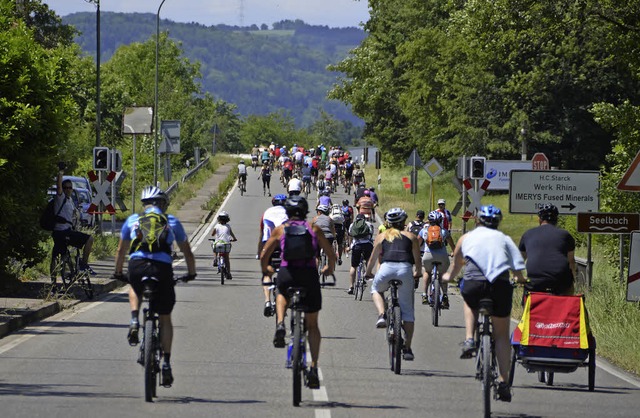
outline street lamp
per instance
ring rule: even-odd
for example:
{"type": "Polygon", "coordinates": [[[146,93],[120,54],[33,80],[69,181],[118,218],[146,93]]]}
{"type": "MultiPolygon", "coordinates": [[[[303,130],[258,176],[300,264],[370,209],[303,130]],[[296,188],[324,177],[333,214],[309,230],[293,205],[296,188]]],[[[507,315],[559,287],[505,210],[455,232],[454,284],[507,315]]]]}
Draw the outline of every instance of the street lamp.
{"type": "Polygon", "coordinates": [[[160,11],[163,5],[166,0],[162,0],[160,4],[157,12],[156,29],[156,40],[155,63],[155,95],[154,114],[155,124],[154,155],[153,157],[154,161],[154,185],[157,185],[158,171],[157,163],[158,147],[158,134],[159,130],[158,111],[158,100],[159,78],[159,66],[158,62],[159,52],[159,37],[160,33],[159,29],[160,23],[160,11]]]}

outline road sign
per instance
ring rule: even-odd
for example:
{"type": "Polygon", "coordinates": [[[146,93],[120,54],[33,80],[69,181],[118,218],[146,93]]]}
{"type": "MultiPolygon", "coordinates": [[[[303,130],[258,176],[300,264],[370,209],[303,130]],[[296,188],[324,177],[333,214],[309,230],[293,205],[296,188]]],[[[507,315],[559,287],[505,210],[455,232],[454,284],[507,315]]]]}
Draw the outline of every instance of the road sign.
{"type": "Polygon", "coordinates": [[[638,192],[640,191],[640,152],[638,152],[622,179],[617,186],[617,189],[625,191],[638,192]]]}
{"type": "Polygon", "coordinates": [[[510,185],[509,208],[510,213],[536,214],[541,206],[547,203],[555,204],[561,214],[576,214],[580,212],[599,212],[599,171],[553,171],[513,170],[511,174],[510,185]]]}
{"type": "Polygon", "coordinates": [[[88,171],[89,177],[96,192],[88,209],[87,208],[87,213],[94,213],[99,212],[99,209],[101,202],[105,207],[104,211],[111,214],[115,214],[115,210],[110,201],[107,195],[107,191],[111,188],[111,183],[117,175],[114,171],[110,171],[104,182],[100,183],[99,178],[94,171],[88,171]]]}
{"type": "Polygon", "coordinates": [[[546,170],[550,170],[550,165],[548,157],[543,153],[539,152],[534,154],[531,161],[532,167],[533,170],[538,171],[546,170]]]}
{"type": "Polygon", "coordinates": [[[423,166],[423,162],[421,161],[420,157],[417,152],[417,149],[414,148],[411,154],[407,160],[406,163],[407,166],[418,167],[419,167],[423,166]]]}
{"type": "Polygon", "coordinates": [[[161,123],[161,129],[160,131],[164,140],[160,146],[158,152],[162,154],[180,154],[180,132],[181,124],[179,120],[162,120],[161,123]]]}
{"type": "Polygon", "coordinates": [[[423,166],[423,169],[432,177],[430,178],[434,178],[438,175],[443,171],[443,168],[435,158],[433,158],[423,166]]]}
{"type": "Polygon", "coordinates": [[[623,234],[627,234],[640,229],[640,214],[636,213],[609,213],[587,212],[580,212],[577,216],[577,232],[594,233],[623,234]]]}
{"type": "Polygon", "coordinates": [[[629,256],[629,263],[627,285],[627,295],[626,300],[635,302],[640,301],[640,256],[637,255],[640,253],[640,232],[635,232],[631,234],[631,240],[629,256]]]}
{"type": "Polygon", "coordinates": [[[514,170],[530,170],[532,166],[532,162],[529,160],[525,161],[517,160],[486,160],[486,178],[492,181],[488,189],[491,191],[500,190],[509,191],[510,173],[514,170]]]}
{"type": "Polygon", "coordinates": [[[464,186],[467,191],[467,193],[471,200],[467,205],[469,206],[463,216],[463,220],[466,221],[473,215],[473,210],[480,210],[481,206],[481,198],[484,194],[490,184],[490,180],[485,179],[480,187],[478,191],[473,190],[472,182],[468,179],[466,179],[462,182],[464,186]]]}

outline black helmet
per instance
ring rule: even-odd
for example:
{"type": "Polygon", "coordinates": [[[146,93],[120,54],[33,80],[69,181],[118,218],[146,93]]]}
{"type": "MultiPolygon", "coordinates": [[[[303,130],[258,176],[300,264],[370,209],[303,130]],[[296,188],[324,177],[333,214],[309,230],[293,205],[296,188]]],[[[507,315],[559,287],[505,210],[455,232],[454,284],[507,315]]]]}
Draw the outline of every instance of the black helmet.
{"type": "Polygon", "coordinates": [[[342,201],[342,205],[345,206],[349,206],[349,200],[345,199],[342,201]]]}
{"type": "Polygon", "coordinates": [[[308,204],[306,200],[303,196],[298,195],[294,195],[286,199],[284,206],[288,217],[293,217],[306,218],[308,211],[308,204]]]}
{"type": "Polygon", "coordinates": [[[556,206],[552,204],[544,204],[539,208],[538,215],[540,219],[554,223],[557,222],[559,212],[556,206]]]}
{"type": "Polygon", "coordinates": [[[500,209],[492,205],[482,206],[478,213],[478,218],[481,224],[489,228],[496,229],[498,226],[502,218],[502,213],[500,209]]]}

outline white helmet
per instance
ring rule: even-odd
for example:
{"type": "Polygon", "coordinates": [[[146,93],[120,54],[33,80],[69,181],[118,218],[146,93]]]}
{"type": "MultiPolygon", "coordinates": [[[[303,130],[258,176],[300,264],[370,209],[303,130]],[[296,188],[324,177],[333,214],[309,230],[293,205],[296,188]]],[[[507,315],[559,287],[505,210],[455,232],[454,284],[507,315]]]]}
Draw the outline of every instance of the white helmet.
{"type": "Polygon", "coordinates": [[[148,203],[156,205],[159,203],[163,203],[168,206],[169,204],[169,198],[163,190],[157,187],[153,186],[146,186],[143,190],[141,194],[141,201],[144,203],[148,203]]]}
{"type": "Polygon", "coordinates": [[[331,208],[327,205],[323,204],[317,207],[316,210],[326,215],[327,214],[329,213],[330,209],[331,208]]]}

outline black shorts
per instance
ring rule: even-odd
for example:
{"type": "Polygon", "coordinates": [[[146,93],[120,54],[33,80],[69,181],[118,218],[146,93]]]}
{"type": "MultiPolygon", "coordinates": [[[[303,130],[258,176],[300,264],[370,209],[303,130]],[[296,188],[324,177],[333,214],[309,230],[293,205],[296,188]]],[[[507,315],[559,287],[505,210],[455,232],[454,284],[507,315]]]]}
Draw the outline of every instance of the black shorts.
{"type": "Polygon", "coordinates": [[[54,243],[54,253],[59,254],[65,252],[67,246],[69,245],[79,249],[83,248],[90,236],[90,235],[71,229],[59,231],[52,231],[52,236],[54,243]]]}
{"type": "Polygon", "coordinates": [[[482,299],[492,299],[494,304],[493,309],[493,315],[499,317],[507,317],[511,315],[512,303],[513,287],[509,281],[504,279],[498,278],[492,284],[487,280],[464,280],[461,286],[461,294],[464,300],[471,309],[476,310],[479,308],[479,301],[482,299]]]}
{"type": "Polygon", "coordinates": [[[345,232],[343,224],[335,224],[334,227],[335,227],[337,243],[338,242],[341,246],[344,241],[344,236],[345,232]]]}
{"type": "Polygon", "coordinates": [[[174,286],[172,265],[167,263],[163,263],[147,259],[131,259],[128,265],[128,272],[130,283],[137,296],[142,299],[144,288],[142,281],[143,277],[154,277],[158,280],[159,284],[157,289],[158,293],[154,300],[152,309],[159,314],[164,315],[171,314],[176,301],[176,296],[174,286]]]}
{"type": "Polygon", "coordinates": [[[364,258],[366,263],[371,255],[373,248],[373,243],[361,243],[359,244],[355,244],[352,249],[351,253],[351,267],[357,268],[360,262],[361,258],[364,258]]]}
{"type": "Polygon", "coordinates": [[[573,277],[557,279],[539,278],[529,277],[528,278],[530,281],[525,285],[525,289],[530,292],[549,292],[555,294],[562,294],[566,293],[570,289],[571,289],[574,283],[573,277]]]}
{"type": "Polygon", "coordinates": [[[303,311],[307,313],[312,313],[320,311],[322,306],[321,285],[320,287],[319,276],[317,269],[309,267],[281,267],[278,273],[277,282],[278,292],[283,295],[288,296],[287,289],[291,287],[301,287],[306,289],[306,294],[302,301],[304,307],[303,311]]]}

